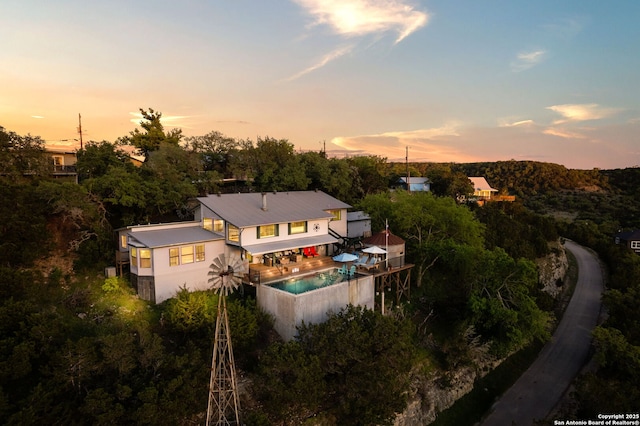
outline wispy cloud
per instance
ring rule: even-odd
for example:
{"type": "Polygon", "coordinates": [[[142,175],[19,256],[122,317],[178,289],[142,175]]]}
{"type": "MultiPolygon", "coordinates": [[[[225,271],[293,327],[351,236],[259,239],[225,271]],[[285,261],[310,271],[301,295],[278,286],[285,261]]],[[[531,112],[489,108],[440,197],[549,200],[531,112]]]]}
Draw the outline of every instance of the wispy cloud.
{"type": "Polygon", "coordinates": [[[549,127],[551,128],[544,129],[542,133],[567,139],[586,139],[586,136],[576,132],[568,131],[563,129],[555,128],[549,127]]]}
{"type": "Polygon", "coordinates": [[[588,104],[567,104],[550,106],[546,108],[561,115],[563,118],[554,122],[554,124],[560,124],[568,122],[595,120],[605,118],[615,114],[621,110],[619,109],[602,107],[595,103],[588,104]]]}
{"type": "MultiPolygon", "coordinates": [[[[174,116],[162,115],[160,120],[162,125],[166,127],[190,128],[185,121],[192,117],[188,116],[174,116]]],[[[134,116],[134,118],[130,118],[130,122],[139,125],[143,118],[142,114],[138,112],[129,112],[130,115],[134,116]]]]}
{"type": "MultiPolygon", "coordinates": [[[[428,23],[429,15],[425,12],[417,9],[406,0],[291,0],[301,7],[311,18],[310,28],[321,26],[328,27],[332,34],[348,38],[361,37],[369,35],[374,35],[381,37],[386,33],[395,33],[394,45],[398,43],[428,23]]],[[[338,48],[327,54],[313,65],[285,80],[290,81],[316,70],[349,52],[353,49],[354,45],[338,48]]]]}
{"type": "Polygon", "coordinates": [[[37,115],[33,115],[30,117],[37,119],[42,119],[46,118],[43,116],[37,115]]]}
{"type": "Polygon", "coordinates": [[[535,49],[533,50],[523,51],[517,54],[516,58],[511,64],[511,68],[513,72],[519,72],[527,70],[533,67],[542,61],[545,57],[548,52],[544,49],[535,49]]]}
{"type": "Polygon", "coordinates": [[[532,119],[525,120],[511,121],[513,120],[502,119],[504,120],[499,120],[499,127],[506,127],[527,126],[531,126],[535,124],[535,123],[532,119]]]}
{"type": "Polygon", "coordinates": [[[437,128],[385,132],[377,134],[332,138],[331,142],[342,149],[341,153],[351,153],[355,155],[366,153],[383,153],[389,160],[394,161],[403,158],[408,146],[413,161],[450,161],[455,158],[459,161],[472,159],[468,154],[447,143],[452,138],[458,137],[460,123],[451,121],[437,128]]]}
{"type": "Polygon", "coordinates": [[[352,45],[339,48],[327,54],[323,57],[316,63],[305,69],[283,80],[286,81],[292,81],[301,77],[315,70],[325,66],[330,62],[348,53],[353,49],[353,45],[352,45]]]}
{"type": "Polygon", "coordinates": [[[365,0],[293,0],[305,9],[313,19],[312,25],[327,25],[337,34],[347,36],[359,36],[376,33],[381,33],[392,31],[398,33],[395,42],[399,42],[426,24],[428,20],[427,13],[417,10],[405,1],[365,0]]]}

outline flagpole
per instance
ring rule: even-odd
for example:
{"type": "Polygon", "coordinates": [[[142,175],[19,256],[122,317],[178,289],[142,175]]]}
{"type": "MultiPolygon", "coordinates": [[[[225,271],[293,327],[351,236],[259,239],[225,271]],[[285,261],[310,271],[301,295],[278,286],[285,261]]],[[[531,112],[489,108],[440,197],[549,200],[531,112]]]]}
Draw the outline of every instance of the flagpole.
{"type": "Polygon", "coordinates": [[[389,255],[388,250],[388,245],[389,233],[388,222],[386,218],[385,221],[385,252],[386,250],[385,263],[386,268],[388,271],[388,265],[389,267],[388,260],[389,255]]]}

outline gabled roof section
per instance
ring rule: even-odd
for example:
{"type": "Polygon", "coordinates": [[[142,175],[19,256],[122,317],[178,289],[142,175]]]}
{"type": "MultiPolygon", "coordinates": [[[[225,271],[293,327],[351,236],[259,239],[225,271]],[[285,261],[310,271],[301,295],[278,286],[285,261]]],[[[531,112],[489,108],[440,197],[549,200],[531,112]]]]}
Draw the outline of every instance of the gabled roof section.
{"type": "Polygon", "coordinates": [[[201,243],[209,241],[224,239],[224,236],[204,229],[200,226],[194,225],[195,226],[177,228],[159,229],[127,233],[132,244],[134,239],[146,247],[151,248],[165,247],[186,244],[201,243]]]}
{"type": "Polygon", "coordinates": [[[484,177],[469,177],[472,183],[473,187],[475,191],[493,191],[497,192],[498,190],[495,189],[490,186],[484,177]]]}
{"type": "Polygon", "coordinates": [[[248,193],[209,195],[205,197],[198,197],[199,201],[222,219],[236,226],[241,227],[257,226],[278,223],[318,219],[327,219],[334,217],[326,210],[347,209],[351,206],[321,191],[293,191],[289,192],[248,193]]]}

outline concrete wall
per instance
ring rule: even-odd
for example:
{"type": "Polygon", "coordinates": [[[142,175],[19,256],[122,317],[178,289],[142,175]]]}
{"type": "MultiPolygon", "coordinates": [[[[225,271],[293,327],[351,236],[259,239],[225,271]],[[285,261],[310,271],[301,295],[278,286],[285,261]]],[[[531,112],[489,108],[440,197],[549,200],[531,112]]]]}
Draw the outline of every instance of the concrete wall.
{"type": "Polygon", "coordinates": [[[284,340],[291,340],[297,335],[296,327],[302,323],[320,323],[325,321],[327,317],[327,312],[336,312],[350,304],[363,306],[370,309],[374,309],[374,299],[375,295],[373,276],[357,276],[350,280],[297,295],[265,285],[257,286],[257,299],[259,307],[273,315],[275,319],[274,328],[284,340]]]}

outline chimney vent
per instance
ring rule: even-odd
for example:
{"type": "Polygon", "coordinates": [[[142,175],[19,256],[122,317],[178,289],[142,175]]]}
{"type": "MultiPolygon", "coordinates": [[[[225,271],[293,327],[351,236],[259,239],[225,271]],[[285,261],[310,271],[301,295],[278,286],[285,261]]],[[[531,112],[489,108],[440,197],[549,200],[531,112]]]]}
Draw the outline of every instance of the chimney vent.
{"type": "Polygon", "coordinates": [[[261,209],[264,211],[267,211],[267,194],[268,193],[264,192],[262,194],[262,205],[261,209]]]}

